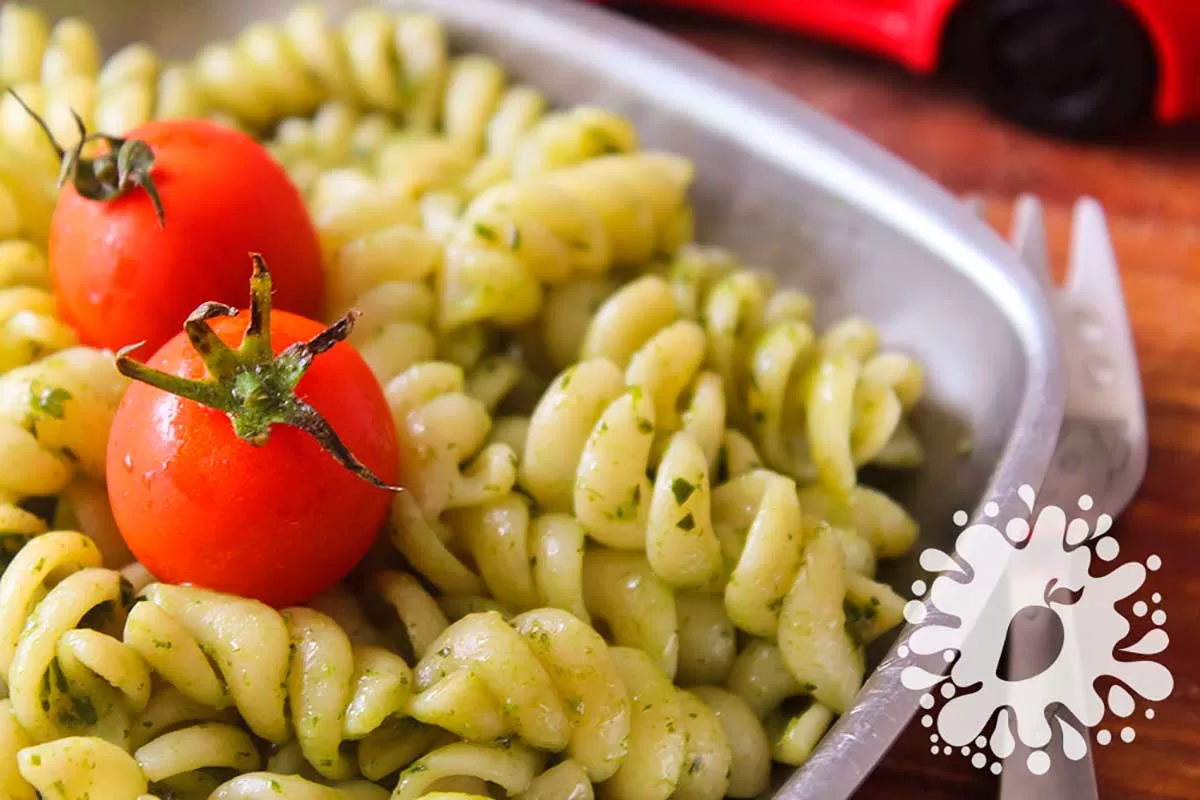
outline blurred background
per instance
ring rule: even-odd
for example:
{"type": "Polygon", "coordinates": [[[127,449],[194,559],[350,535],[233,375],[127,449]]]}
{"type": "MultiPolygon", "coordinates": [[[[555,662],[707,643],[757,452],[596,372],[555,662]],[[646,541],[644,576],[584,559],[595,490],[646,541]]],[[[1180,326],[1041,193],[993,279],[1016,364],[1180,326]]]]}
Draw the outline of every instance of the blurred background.
{"type": "MultiPolygon", "coordinates": [[[[1166,565],[1161,575],[1172,610],[1171,664],[1176,676],[1176,694],[1164,703],[1158,724],[1140,726],[1136,742],[1095,753],[1102,798],[1189,799],[1200,796],[1200,653],[1187,652],[1183,632],[1200,621],[1200,587],[1190,566],[1200,549],[1200,341],[1200,124],[1187,121],[1190,95],[1200,94],[1200,67],[1178,77],[1168,120],[1163,116],[1163,67],[1157,54],[1143,49],[1148,37],[1133,12],[1111,0],[979,0],[973,5],[1009,12],[990,32],[969,34],[981,58],[930,70],[912,70],[914,33],[899,23],[909,9],[953,5],[950,0],[638,0],[607,3],[617,10],[690,43],[782,89],[853,128],[908,161],[956,194],[982,197],[989,221],[1006,233],[1016,197],[1023,192],[1037,193],[1046,204],[1050,243],[1059,278],[1066,261],[1071,205],[1082,195],[1097,197],[1108,213],[1138,351],[1148,413],[1151,454],[1148,474],[1136,501],[1118,521],[1118,535],[1137,552],[1161,552],[1166,565]],[[723,7],[725,14],[695,11],[694,5],[723,7]]],[[[915,725],[858,795],[871,800],[917,797],[941,800],[995,796],[995,780],[974,770],[966,759],[930,755],[924,731],[915,725]]],[[[1200,4],[1192,0],[1136,0],[1139,7],[1163,6],[1173,15],[1172,46],[1200,57],[1200,4]]]]}

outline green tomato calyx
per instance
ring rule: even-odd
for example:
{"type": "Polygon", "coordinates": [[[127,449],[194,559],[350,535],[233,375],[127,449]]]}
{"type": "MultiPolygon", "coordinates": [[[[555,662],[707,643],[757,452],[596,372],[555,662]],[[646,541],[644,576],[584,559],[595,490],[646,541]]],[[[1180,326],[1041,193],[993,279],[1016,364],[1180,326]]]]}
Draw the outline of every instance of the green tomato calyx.
{"type": "Polygon", "coordinates": [[[293,343],[276,356],[272,350],[270,326],[271,278],[262,255],[252,254],[250,318],[240,346],[234,350],[219,338],[207,321],[216,317],[237,315],[238,309],[216,302],[206,302],[194,310],[183,325],[186,334],[211,375],[208,379],[195,380],[165,373],[133,360],[129,354],[144,343],[123,347],[116,356],[116,366],[123,375],[227,414],[238,437],[254,446],[264,446],[274,425],[290,425],[310,434],[331,457],[358,477],[384,490],[402,491],[382,481],[348,449],[324,417],[296,394],[296,387],[316,357],[347,338],[359,313],[353,310],[308,341],[293,343]]]}
{"type": "Polygon", "coordinates": [[[137,187],[144,189],[151,199],[160,227],[165,227],[165,215],[162,203],[151,173],[155,157],[149,146],[141,140],[120,138],[101,133],[88,133],[82,120],[72,108],[71,112],[79,132],[79,139],[70,150],[64,149],[57,141],[45,120],[28,106],[11,87],[7,90],[42,129],[60,160],[60,170],[57,183],[60,189],[69,179],[80,196],[93,200],[103,202],[112,200],[137,187]],[[93,158],[84,158],[83,151],[88,144],[97,141],[107,144],[107,151],[93,158]]]}

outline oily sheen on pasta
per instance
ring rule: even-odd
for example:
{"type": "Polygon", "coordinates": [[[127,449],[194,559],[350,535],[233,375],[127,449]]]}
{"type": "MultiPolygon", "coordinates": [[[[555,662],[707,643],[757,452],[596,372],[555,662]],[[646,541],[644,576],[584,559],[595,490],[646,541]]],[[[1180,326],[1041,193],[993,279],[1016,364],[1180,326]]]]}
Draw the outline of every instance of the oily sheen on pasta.
{"type": "Polygon", "coordinates": [[[909,416],[924,392],[921,366],[906,354],[888,350],[871,322],[852,316],[818,328],[813,299],[721,248],[697,244],[689,192],[698,165],[666,150],[646,150],[632,122],[595,104],[558,108],[488,55],[453,52],[436,16],[366,6],[335,22],[314,2],[205,46],[188,61],[166,61],[147,43],[132,43],[106,57],[90,24],[77,18],[50,21],[26,5],[0,7],[0,84],[13,88],[67,146],[78,137],[73,112],[91,129],[117,135],[151,118],[206,117],[257,134],[301,189],[319,233],[326,270],[325,317],[361,312],[351,339],[383,387],[401,445],[400,491],[375,548],[344,582],[303,606],[276,609],[250,599],[160,582],[125,549],[104,494],[104,454],[112,417],[126,386],[109,353],[78,346],[74,330],[57,316],[45,252],[58,161],[34,122],[9,94],[0,104],[0,796],[17,800],[391,800],[756,798],[770,791],[773,765],[802,766],[837,717],[850,709],[868,668],[864,648],[901,622],[902,599],[875,576],[880,562],[908,553],[919,531],[902,506],[858,479],[861,468],[917,469],[925,456],[909,416]]]}

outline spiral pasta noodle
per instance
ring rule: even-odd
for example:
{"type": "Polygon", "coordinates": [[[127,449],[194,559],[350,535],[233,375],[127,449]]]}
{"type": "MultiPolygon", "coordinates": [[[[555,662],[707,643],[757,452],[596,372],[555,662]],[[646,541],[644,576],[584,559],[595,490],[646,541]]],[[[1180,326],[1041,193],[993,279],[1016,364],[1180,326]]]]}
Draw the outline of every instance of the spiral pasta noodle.
{"type": "MultiPolygon", "coordinates": [[[[309,112],[321,98],[334,101],[322,125],[321,114],[311,128],[294,118],[281,142],[286,161],[318,159],[324,167],[341,166],[378,144],[381,173],[393,172],[397,158],[412,165],[410,141],[381,141],[391,130],[386,117],[402,117],[407,130],[429,134],[418,142],[426,155],[438,148],[462,179],[487,144],[488,154],[499,158],[515,154],[517,140],[539,120],[547,107],[539,92],[524,86],[508,88],[506,72],[491,59],[474,55],[450,59],[441,21],[427,14],[390,15],[370,8],[352,12],[338,28],[331,26],[318,5],[308,4],[297,7],[276,30],[266,25],[252,26],[233,43],[212,46],[197,59],[197,70],[210,94],[236,117],[260,126],[272,119],[309,112]],[[356,106],[374,110],[363,118],[352,109],[356,106]]],[[[564,133],[551,129],[535,136],[518,161],[531,164],[517,172],[530,172],[552,150],[554,163],[564,164],[564,133]]],[[[476,186],[489,174],[492,181],[509,173],[506,162],[478,171],[476,186]]],[[[606,151],[634,137],[626,122],[622,131],[612,133],[606,151]]],[[[598,130],[620,126],[602,114],[590,123],[598,130]]]]}
{"type": "Polygon", "coordinates": [[[100,629],[75,630],[93,608],[104,608],[96,623],[112,623],[124,605],[120,574],[100,567],[102,557],[92,541],[79,533],[55,532],[36,537],[18,552],[0,580],[0,672],[7,684],[11,715],[31,742],[42,742],[94,731],[119,739],[129,736],[131,714],[148,700],[149,684],[145,668],[129,658],[120,642],[100,629]],[[48,579],[65,572],[66,577],[47,588],[48,579]]]}
{"type": "Polygon", "coordinates": [[[472,506],[503,495],[511,489],[516,479],[516,455],[504,444],[485,444],[492,421],[484,403],[466,393],[466,375],[460,367],[444,362],[427,362],[413,366],[387,385],[386,394],[398,429],[405,438],[404,446],[410,450],[411,457],[404,460],[421,468],[404,477],[413,497],[398,495],[397,505],[407,505],[414,499],[427,518],[436,519],[446,509],[472,506]]]}
{"type": "Polygon", "coordinates": [[[0,567],[6,563],[10,554],[21,547],[29,536],[45,531],[44,523],[19,504],[24,498],[53,496],[68,489],[77,476],[98,480],[103,479],[108,427],[127,382],[115,369],[112,354],[85,348],[71,348],[0,375],[0,567]]]}
{"type": "Polygon", "coordinates": [[[54,299],[48,292],[30,287],[17,287],[8,289],[0,289],[0,373],[37,361],[44,356],[75,345],[77,340],[73,330],[55,317],[54,299]]]}
{"type": "Polygon", "coordinates": [[[683,198],[691,177],[691,164],[663,152],[606,156],[534,178],[495,185],[470,203],[452,234],[438,279],[440,325],[451,328],[485,319],[504,327],[528,322],[541,309],[543,283],[558,283],[575,274],[600,274],[614,267],[639,265],[656,252],[675,250],[690,231],[690,211],[683,198]]]}
{"type": "Polygon", "coordinates": [[[667,674],[674,675],[677,670],[679,639],[674,593],[655,576],[645,558],[637,553],[585,551],[583,526],[568,514],[534,513],[528,500],[516,493],[447,514],[445,533],[449,544],[401,543],[402,552],[440,588],[470,597],[489,594],[495,601],[476,601],[464,607],[468,611],[497,608],[509,614],[546,606],[562,609],[585,621],[604,620],[618,644],[646,649],[667,674]],[[436,551],[436,570],[423,569],[423,546],[436,551]]]}
{"type": "MultiPolygon", "coordinates": [[[[414,365],[440,357],[466,368],[483,368],[489,345],[486,334],[477,325],[450,331],[436,329],[437,302],[430,280],[443,261],[442,246],[416,224],[417,208],[404,189],[384,184],[356,170],[333,170],[320,176],[311,205],[329,264],[325,315],[332,321],[353,308],[360,314],[350,341],[357,347],[381,382],[386,384],[414,365]]],[[[484,399],[490,407],[506,393],[519,375],[500,376],[513,370],[489,369],[492,380],[472,382],[489,384],[484,399]]],[[[491,358],[490,366],[497,367],[497,358],[491,358]]],[[[481,377],[477,369],[471,378],[481,377]]]]}
{"type": "MultiPolygon", "coordinates": [[[[239,769],[258,761],[253,744],[238,728],[213,725],[188,728],[166,736],[132,755],[107,741],[94,737],[73,737],[23,750],[19,757],[20,775],[44,797],[88,797],[98,800],[154,800],[148,789],[154,784],[176,792],[165,773],[201,762],[213,770],[239,769]],[[195,753],[214,753],[228,753],[229,758],[195,757],[195,753]]],[[[216,798],[236,798],[281,797],[287,800],[384,800],[388,793],[373,784],[358,781],[332,786],[321,785],[296,776],[252,771],[224,783],[205,775],[179,785],[184,796],[210,796],[216,798]]]]}
{"type": "Polygon", "coordinates": [[[131,753],[145,780],[160,786],[212,767],[251,772],[261,767],[257,750],[244,730],[222,711],[234,708],[253,733],[281,745],[294,737],[306,762],[325,778],[347,780],[359,775],[359,768],[339,753],[343,740],[357,741],[376,731],[390,716],[406,712],[411,670],[401,657],[379,646],[352,646],[344,631],[327,616],[309,608],[288,609],[281,614],[253,601],[196,589],[153,584],[142,591],[145,599],[124,613],[133,598],[119,573],[99,567],[100,554],[90,540],[74,532],[54,532],[39,537],[21,551],[0,582],[0,667],[8,677],[12,718],[18,725],[4,738],[61,745],[74,734],[101,739],[131,753]],[[151,671],[167,684],[151,697],[151,671]],[[46,592],[47,577],[70,572],[46,592]],[[87,621],[105,621],[104,629],[80,627],[87,621]]]}
{"type": "Polygon", "coordinates": [[[57,319],[54,299],[49,291],[50,277],[44,249],[53,201],[50,191],[53,187],[51,180],[36,174],[7,143],[0,146],[0,375],[77,344],[77,337],[71,328],[57,319]]]}
{"type": "Polygon", "coordinates": [[[548,793],[552,784],[573,787],[606,780],[606,790],[616,797],[724,797],[733,754],[716,715],[697,696],[675,688],[651,658],[638,649],[609,648],[597,634],[571,614],[556,609],[540,609],[519,616],[509,625],[496,613],[469,616],[451,626],[416,669],[417,687],[426,686],[415,700],[419,712],[445,721],[455,716],[449,711],[474,697],[468,681],[481,680],[500,703],[472,719],[491,718],[512,727],[459,731],[476,739],[508,729],[524,744],[506,743],[499,749],[485,745],[454,744],[423,757],[403,772],[395,793],[402,798],[444,776],[465,774],[498,783],[512,795],[533,789],[548,793]],[[535,778],[539,761],[526,747],[529,743],[553,751],[566,750],[570,760],[535,778]]]}
{"type": "MultiPolygon", "coordinates": [[[[26,104],[43,116],[59,143],[68,147],[78,140],[79,132],[75,114],[89,131],[98,130],[117,136],[153,118],[206,116],[211,110],[189,66],[162,63],[155,51],[143,43],[129,45],[102,62],[98,38],[89,24],[77,18],[62,19],[50,30],[38,11],[9,3],[0,22],[0,38],[14,40],[12,63],[1,69],[0,83],[14,88],[26,104]]],[[[0,103],[0,125],[10,146],[36,157],[53,175],[57,170],[57,159],[41,131],[10,96],[0,103]]]]}
{"type": "Polygon", "coordinates": [[[333,320],[353,307],[361,314],[350,340],[360,351],[383,384],[417,363],[434,359],[439,345],[430,327],[437,307],[432,289],[424,282],[441,262],[441,249],[430,237],[403,217],[404,209],[416,210],[407,199],[377,192],[373,179],[351,173],[324,175],[326,189],[313,211],[322,240],[330,254],[325,316],[333,320]]]}
{"type": "MultiPolygon", "coordinates": [[[[868,324],[856,318],[844,319],[817,339],[811,326],[812,301],[800,292],[774,289],[769,275],[741,268],[729,253],[715,248],[686,247],[659,275],[647,275],[613,292],[605,284],[583,283],[554,298],[567,309],[584,302],[596,305],[586,315],[568,310],[562,315],[547,314],[545,340],[567,343],[549,348],[554,364],[603,355],[624,366],[635,350],[681,318],[701,327],[705,338],[703,364],[722,381],[720,400],[731,421],[750,432],[769,465],[806,484],[818,479],[840,494],[853,489],[857,469],[867,462],[896,467],[917,467],[923,459],[919,442],[902,417],[921,397],[923,380],[917,362],[899,353],[879,352],[878,336],[868,324]]],[[[716,401],[716,382],[709,383],[701,402],[711,407],[716,401]]]]}
{"type": "Polygon", "coordinates": [[[636,151],[637,134],[627,120],[604,109],[587,107],[547,113],[547,102],[540,92],[526,85],[509,85],[502,66],[485,56],[471,55],[445,62],[444,33],[415,23],[411,18],[404,36],[423,37],[427,64],[407,111],[403,130],[394,126],[388,104],[366,103],[373,111],[363,114],[343,100],[333,99],[320,107],[311,121],[296,116],[285,120],[273,144],[276,154],[305,188],[317,170],[348,166],[358,166],[406,187],[414,195],[440,188],[467,199],[504,180],[527,178],[604,155],[636,151]]]}
{"type": "Polygon", "coordinates": [[[903,357],[878,355],[878,334],[865,322],[851,317],[826,332],[816,344],[815,358],[803,380],[805,430],[817,476],[824,487],[842,497],[856,486],[858,467],[874,460],[883,453],[900,429],[901,415],[919,398],[922,381],[920,370],[914,361],[903,357]]]}
{"type": "Polygon", "coordinates": [[[52,176],[46,176],[33,169],[10,144],[0,144],[0,374],[75,343],[75,334],[55,317],[53,298],[49,293],[50,273],[45,254],[45,247],[54,200],[52,176]]]}

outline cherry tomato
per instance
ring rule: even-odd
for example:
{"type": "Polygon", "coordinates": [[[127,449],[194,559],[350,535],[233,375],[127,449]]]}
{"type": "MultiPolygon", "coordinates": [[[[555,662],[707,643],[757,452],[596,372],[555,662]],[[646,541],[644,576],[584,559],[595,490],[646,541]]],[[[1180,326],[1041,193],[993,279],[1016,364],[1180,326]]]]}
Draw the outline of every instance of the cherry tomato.
{"type": "Polygon", "coordinates": [[[154,156],[147,172],[160,198],[164,221],[161,226],[152,197],[143,185],[128,185],[107,201],[82,196],[78,176],[64,186],[50,223],[49,258],[60,315],[75,329],[85,344],[113,349],[144,340],[155,350],[178,332],[186,315],[206,299],[235,304],[245,297],[245,263],[250,252],[262,252],[275,273],[278,307],[310,317],[319,316],[323,279],[319,241],[300,194],[266,150],[246,134],[207,121],[171,120],[152,122],[128,132],[123,142],[143,142],[154,156]]]}
{"type": "MultiPolygon", "coordinates": [[[[256,445],[240,437],[228,414],[140,380],[178,380],[194,389],[197,381],[208,387],[220,382],[187,335],[180,334],[165,344],[144,366],[118,359],[123,372],[139,379],[127,391],[113,421],[107,453],[107,486],[114,516],[131,551],[161,581],[193,584],[258,599],[277,607],[304,602],[339,581],[366,553],[384,523],[391,495],[343,467],[308,431],[275,423],[256,445]]],[[[340,342],[316,355],[294,389],[294,397],[316,410],[349,451],[383,483],[394,483],[397,471],[397,446],[394,426],[385,397],[369,367],[349,344],[340,342]]],[[[270,350],[277,356],[294,343],[307,341],[323,331],[322,324],[289,313],[275,312],[269,316],[270,350]]],[[[244,339],[252,311],[203,322],[235,354],[244,339]]]]}

